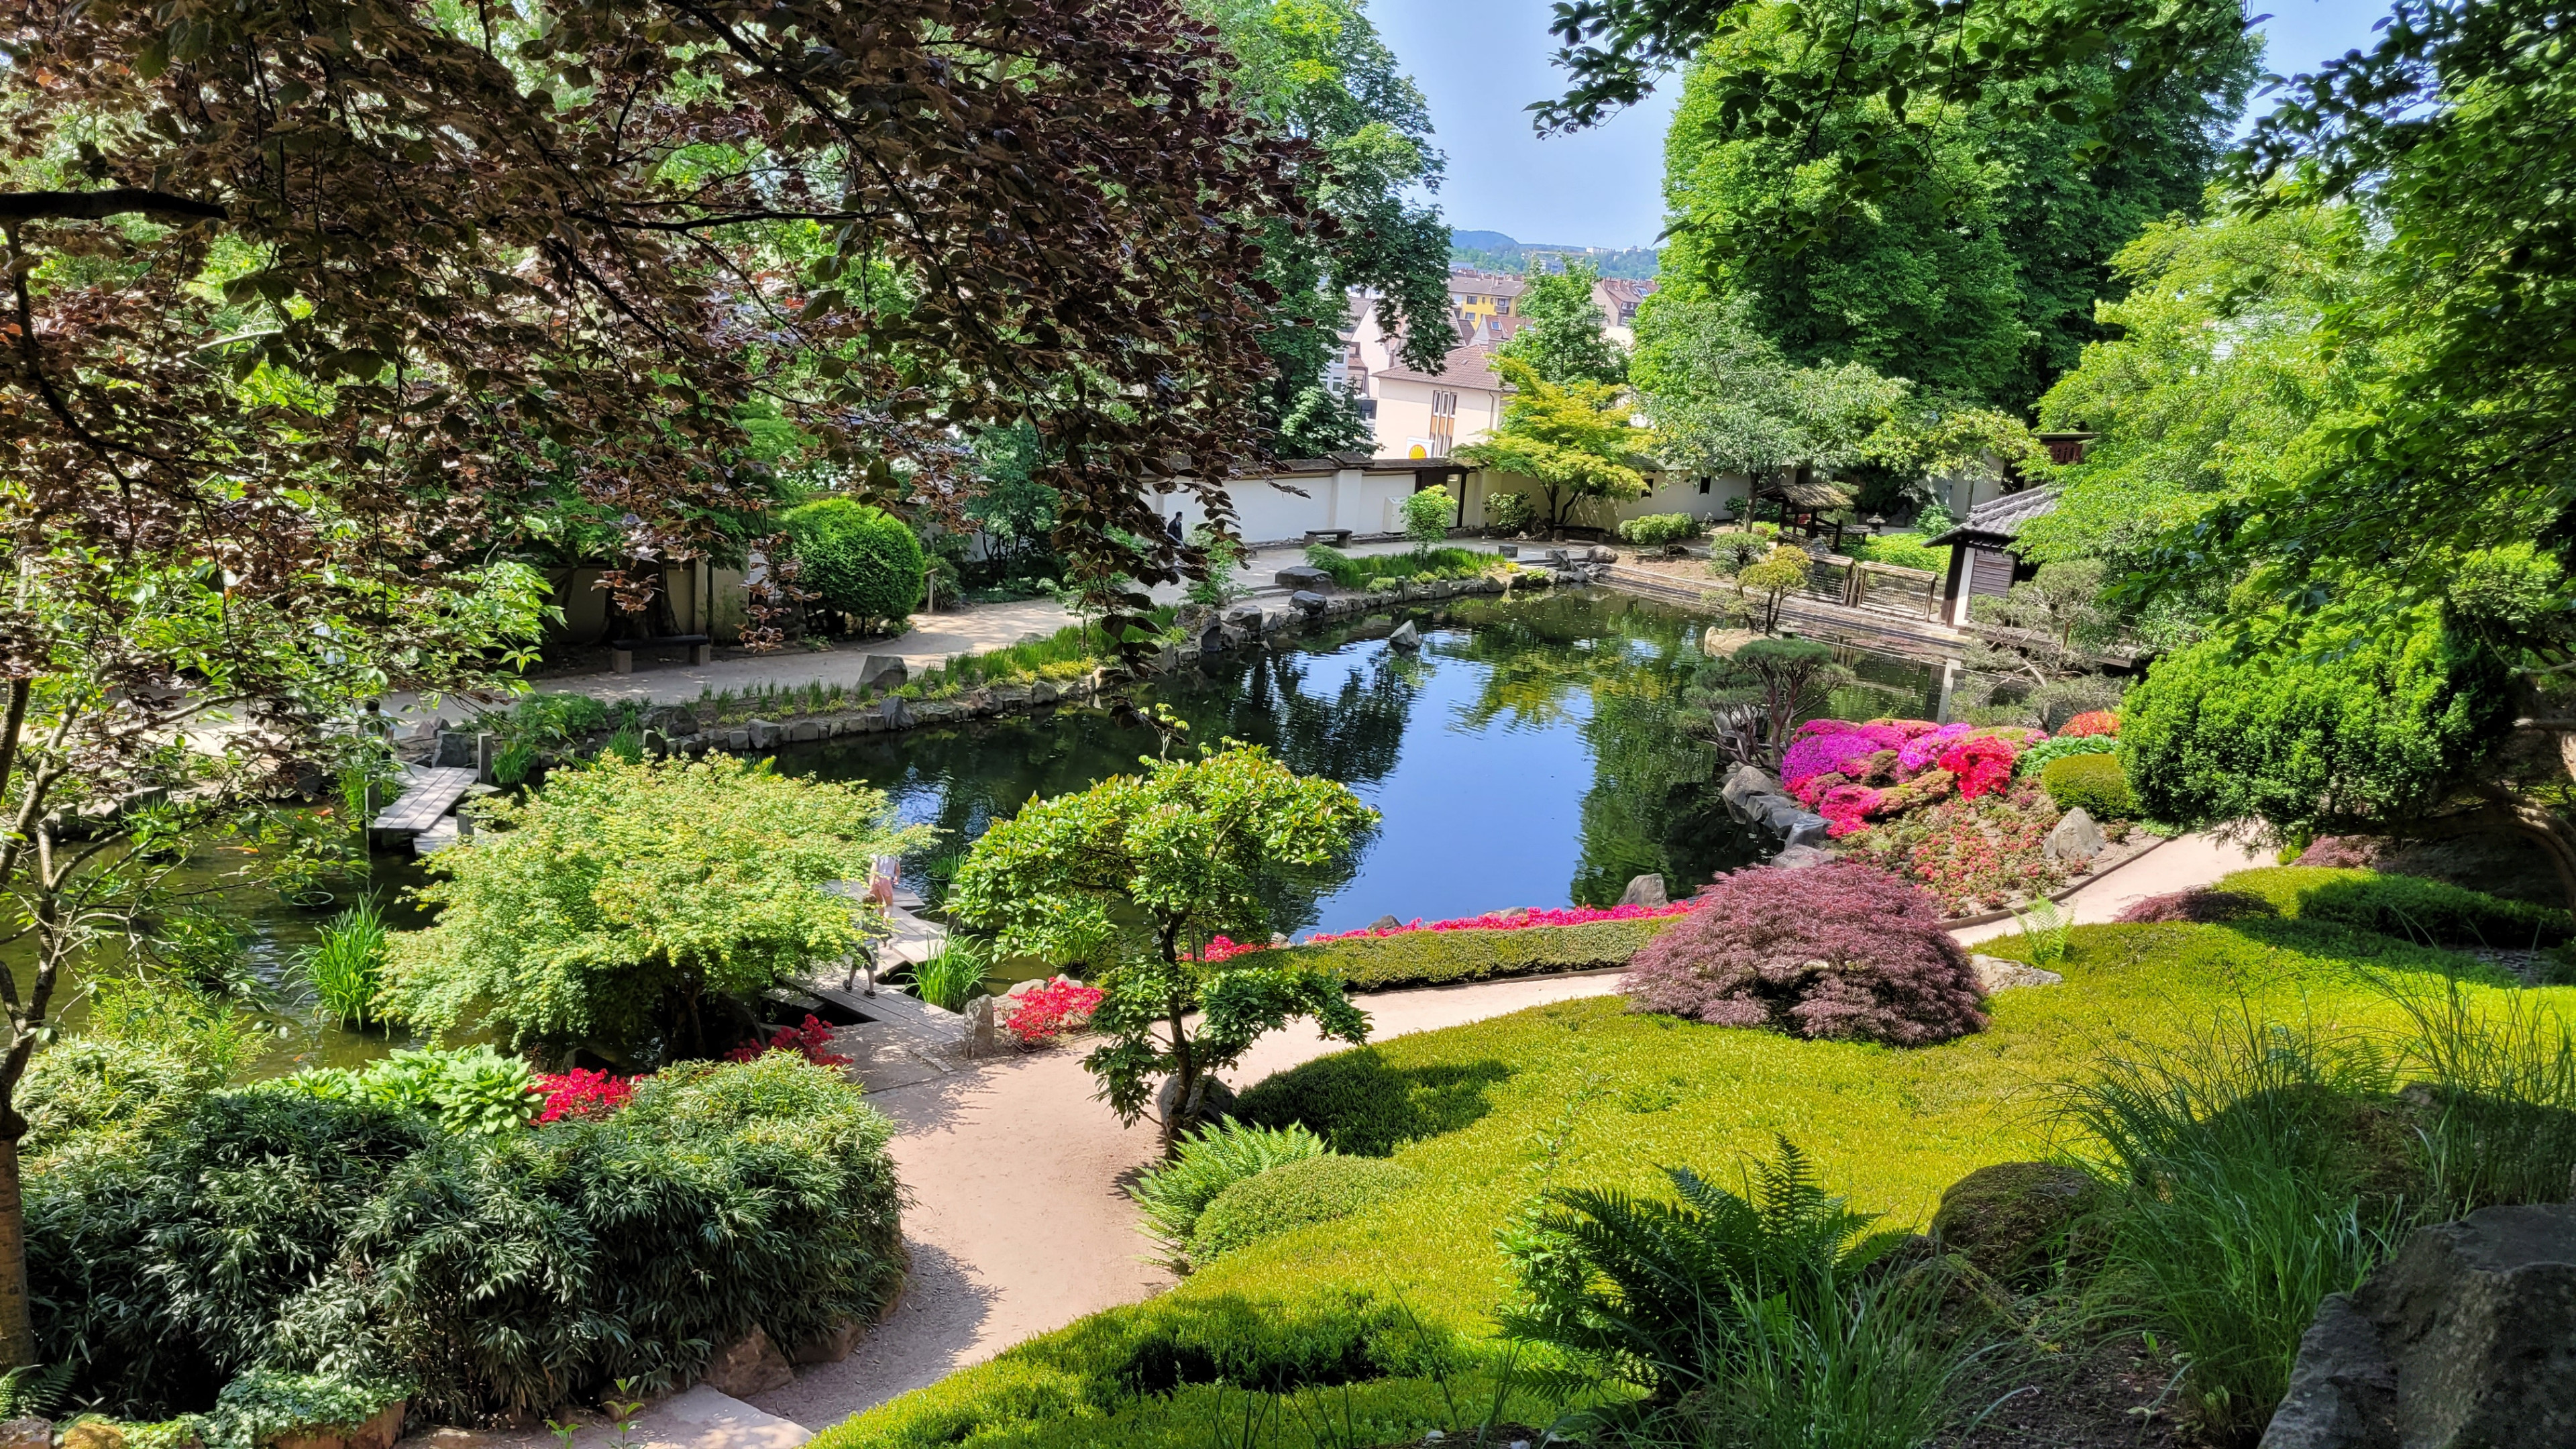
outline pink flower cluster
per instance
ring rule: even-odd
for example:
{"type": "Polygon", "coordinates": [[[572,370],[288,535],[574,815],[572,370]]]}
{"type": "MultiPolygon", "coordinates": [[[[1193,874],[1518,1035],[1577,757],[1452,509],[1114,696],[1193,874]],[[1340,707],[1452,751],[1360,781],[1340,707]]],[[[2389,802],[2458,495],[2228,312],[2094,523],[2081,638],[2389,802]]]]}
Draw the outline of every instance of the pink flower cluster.
{"type": "Polygon", "coordinates": [[[1036,989],[1016,996],[1017,1004],[1000,1023],[1023,1047],[1041,1044],[1088,1022],[1105,996],[1105,991],[1061,976],[1036,989]]]}
{"type": "Polygon", "coordinates": [[[1783,787],[1828,820],[1828,836],[1839,839],[1863,829],[1873,817],[1900,814],[1947,793],[1954,779],[1959,795],[1974,799],[2007,787],[2014,757],[2045,734],[2009,727],[1978,727],[1963,723],[1940,725],[1928,721],[1884,719],[1857,724],[1820,718],[1800,725],[1783,761],[1783,787]],[[1918,777],[1940,789],[1908,788],[1918,777]]]}
{"type": "Polygon", "coordinates": [[[545,1097],[535,1123],[544,1124],[571,1117],[606,1116],[624,1107],[633,1095],[634,1079],[618,1077],[603,1071],[576,1068],[563,1073],[537,1076],[536,1085],[545,1097]]]}
{"type": "Polygon", "coordinates": [[[1972,726],[1962,723],[1939,726],[1911,737],[1900,752],[1898,764],[1901,770],[1909,774],[1932,767],[1942,753],[1971,730],[1972,726]]]}
{"type": "Polygon", "coordinates": [[[1825,773],[1856,773],[1850,767],[1883,750],[1902,750],[1908,738],[1891,724],[1872,723],[1861,725],[1843,725],[1835,731],[1813,733],[1797,739],[1790,745],[1783,762],[1782,775],[1783,785],[1795,795],[1805,783],[1825,773]]]}
{"type": "Polygon", "coordinates": [[[1958,777],[1960,795],[1972,799],[2005,788],[2011,781],[2012,763],[2020,748],[1994,735],[1980,734],[1962,739],[1940,754],[1937,762],[1940,768],[1958,777]]]}

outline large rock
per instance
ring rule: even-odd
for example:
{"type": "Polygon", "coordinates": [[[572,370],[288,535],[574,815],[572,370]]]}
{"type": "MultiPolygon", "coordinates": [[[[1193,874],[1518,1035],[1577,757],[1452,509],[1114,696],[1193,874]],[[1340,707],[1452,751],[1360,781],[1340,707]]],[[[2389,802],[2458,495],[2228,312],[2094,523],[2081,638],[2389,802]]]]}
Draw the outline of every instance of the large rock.
{"type": "Polygon", "coordinates": [[[1229,1114],[1236,1101],[1236,1092],[1213,1075],[1202,1075],[1194,1085],[1186,1111],[1178,1111],[1178,1076],[1166,1077],[1157,1094],[1156,1107],[1158,1117],[1179,1131],[1217,1122],[1229,1114]]]}
{"type": "Polygon", "coordinates": [[[2084,809],[2070,808],[2047,836],[2043,848],[2043,854],[2048,860],[2073,864],[2089,861],[2105,847],[2106,840],[2100,828],[2084,809]]]}
{"type": "Polygon", "coordinates": [[[2262,1449],[2473,1449],[2576,1444],[2576,1203],[2483,1208],[2461,1220],[2422,1229],[2353,1295],[2329,1295],[2302,1342],[2289,1389],[2261,1442],[2262,1449]]]}
{"type": "Polygon", "coordinates": [[[1226,608],[1223,617],[1223,624],[1255,634],[1260,633],[1263,627],[1263,606],[1256,602],[1243,601],[1226,608]]]}
{"type": "Polygon", "coordinates": [[[1406,620],[1397,626],[1389,636],[1390,647],[1400,650],[1411,651],[1420,648],[1420,633],[1414,621],[1406,620]]]}
{"type": "Polygon", "coordinates": [[[781,740],[781,727],[773,722],[755,718],[747,722],[750,746],[753,750],[768,750],[781,740]]]}
{"type": "Polygon", "coordinates": [[[854,1318],[843,1318],[816,1336],[798,1344],[791,1356],[796,1365],[814,1365],[843,1362],[866,1332],[866,1326],[854,1318]]]}
{"type": "Polygon", "coordinates": [[[708,1387],[740,1400],[793,1383],[794,1373],[791,1363],[757,1324],[744,1337],[716,1351],[699,1380],[708,1387]]]}
{"type": "Polygon", "coordinates": [[[881,703],[880,714],[888,730],[908,729],[915,725],[916,719],[907,701],[900,696],[890,696],[881,703]]]}
{"type": "Polygon", "coordinates": [[[0,1422],[0,1449],[51,1449],[53,1442],[53,1425],[49,1420],[33,1417],[21,1417],[0,1422]]]}
{"type": "Polygon", "coordinates": [[[2061,974],[2019,962],[1983,954],[1973,954],[1970,959],[1982,992],[1990,995],[2002,990],[2059,985],[2065,980],[2061,974]]]}
{"type": "Polygon", "coordinates": [[[1785,846],[1820,846],[1828,837],[1830,823],[1824,816],[1796,809],[1783,824],[1776,816],[1770,817],[1785,846]]]}
{"type": "Polygon", "coordinates": [[[1293,594],[1289,601],[1292,607],[1310,618],[1318,617],[1325,612],[1328,602],[1322,594],[1311,591],[1300,591],[1293,594]]]}
{"type": "Polygon", "coordinates": [[[1777,784],[1769,775],[1752,765],[1738,764],[1729,773],[1721,786],[1721,799],[1730,809],[1743,818],[1753,818],[1752,798],[1759,795],[1779,793],[1777,784]]]}
{"type": "Polygon", "coordinates": [[[1814,846],[1801,844],[1784,847],[1768,862],[1777,869],[1801,869],[1830,863],[1837,858],[1831,851],[1814,846]]]}
{"type": "Polygon", "coordinates": [[[1296,565],[1277,571],[1274,577],[1277,586],[1293,590],[1320,591],[1332,586],[1331,576],[1321,569],[1305,565],[1296,565]]]}
{"type": "Polygon", "coordinates": [[[988,995],[979,995],[967,1004],[962,1014],[965,1020],[960,1044],[966,1056],[977,1058],[994,1055],[998,1049],[998,1042],[995,999],[988,995]]]}
{"type": "Polygon", "coordinates": [[[2076,1223],[2106,1204],[2109,1193],[2099,1180],[2078,1168],[2046,1162],[2009,1162],[1977,1169],[1944,1191],[1930,1231],[1945,1251],[1956,1253],[1987,1274],[2010,1281],[2046,1264],[2049,1255],[2065,1244],[2076,1223]]]}
{"type": "Polygon", "coordinates": [[[902,687],[908,681],[908,666],[900,656],[868,655],[863,658],[856,686],[862,690],[890,690],[902,687]]]}
{"type": "Polygon", "coordinates": [[[1658,873],[1639,875],[1630,881],[1616,904],[1620,906],[1634,905],[1660,909],[1670,904],[1664,877],[1658,873]]]}

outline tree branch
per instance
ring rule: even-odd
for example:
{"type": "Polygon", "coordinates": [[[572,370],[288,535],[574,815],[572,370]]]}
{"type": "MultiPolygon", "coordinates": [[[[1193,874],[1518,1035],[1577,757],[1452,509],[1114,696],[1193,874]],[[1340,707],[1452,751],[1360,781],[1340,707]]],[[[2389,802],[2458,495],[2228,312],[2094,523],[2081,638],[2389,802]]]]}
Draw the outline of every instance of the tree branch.
{"type": "Polygon", "coordinates": [[[0,192],[0,220],[93,220],[134,213],[199,220],[229,220],[229,212],[223,205],[140,188],[116,188],[82,192],[58,191],[0,192]]]}

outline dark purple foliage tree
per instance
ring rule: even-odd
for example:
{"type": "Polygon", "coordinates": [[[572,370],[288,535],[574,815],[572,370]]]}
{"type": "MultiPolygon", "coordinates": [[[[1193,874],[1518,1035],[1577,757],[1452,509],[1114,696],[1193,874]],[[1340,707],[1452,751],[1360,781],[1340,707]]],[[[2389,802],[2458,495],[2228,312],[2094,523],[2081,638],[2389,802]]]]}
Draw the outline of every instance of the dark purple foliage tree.
{"type": "Polygon", "coordinates": [[[1754,868],[1721,875],[1702,894],[1696,909],[1638,953],[1623,984],[1635,1010],[1675,1014],[1720,1026],[1774,1026],[1808,1038],[1872,1040],[1897,1045],[1924,1045],[1982,1029],[1981,992],[1966,953],[1941,927],[1939,901],[1919,887],[1862,864],[1841,862],[1803,869],[1754,868]]]}

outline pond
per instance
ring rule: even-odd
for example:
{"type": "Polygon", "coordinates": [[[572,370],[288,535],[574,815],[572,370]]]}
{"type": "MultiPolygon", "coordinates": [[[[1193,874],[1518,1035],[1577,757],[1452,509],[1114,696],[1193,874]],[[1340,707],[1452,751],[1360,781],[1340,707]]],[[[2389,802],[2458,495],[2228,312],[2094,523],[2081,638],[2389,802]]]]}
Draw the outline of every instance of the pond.
{"type": "MultiPolygon", "coordinates": [[[[1361,928],[1382,917],[1440,919],[1519,907],[1613,904],[1634,875],[1661,873],[1673,894],[1767,855],[1771,845],[1724,812],[1715,753],[1676,730],[1671,716],[1701,659],[1698,641],[1708,620],[1693,610],[1587,588],[1413,616],[1425,629],[1418,653],[1390,647],[1388,618],[1229,655],[1156,681],[1149,696],[1187,720],[1193,744],[1232,738],[1267,746],[1294,769],[1343,781],[1383,817],[1346,857],[1306,879],[1282,882],[1270,903],[1275,929],[1293,934],[1361,928]]],[[[1158,743],[1153,732],[1094,709],[786,748],[777,759],[782,772],[861,781],[886,791],[903,819],[940,828],[940,846],[904,863],[907,883],[934,899],[961,848],[1033,797],[1078,790],[1137,765],[1158,743]]],[[[300,910],[259,889],[225,893],[259,979],[283,1000],[300,992],[294,962],[335,908],[374,890],[396,929],[427,923],[400,895],[424,877],[408,856],[376,855],[371,880],[336,883],[334,905],[300,910]]],[[[1941,702],[1939,663],[1846,648],[1857,682],[1828,705],[1836,716],[1933,715],[1941,702]]],[[[348,1032],[285,1010],[267,1072],[364,1060],[401,1044],[380,1033],[348,1032]]],[[[211,884],[216,866],[189,874],[211,884]]]]}
{"type": "MultiPolygon", "coordinates": [[[[1573,590],[1504,604],[1477,602],[1451,611],[1447,627],[1426,627],[1418,654],[1392,648],[1385,620],[1216,659],[1156,682],[1152,697],[1188,721],[1192,745],[1231,738],[1267,746],[1292,768],[1344,782],[1383,818],[1349,856],[1314,878],[1285,885],[1273,903],[1275,929],[1293,934],[1361,928],[1382,917],[1440,919],[1519,907],[1614,904],[1633,876],[1660,872],[1674,893],[1768,854],[1768,845],[1719,807],[1716,756],[1671,726],[1683,687],[1702,661],[1697,641],[1706,622],[1691,611],[1605,591],[1573,590]]],[[[781,771],[863,781],[888,792],[904,820],[939,827],[945,849],[906,862],[907,882],[935,900],[950,853],[1034,797],[1077,790],[1136,765],[1158,742],[1144,726],[1119,726],[1104,711],[1071,711],[792,748],[778,758],[781,771]]],[[[1868,714],[1926,714],[1938,704],[1938,664],[1852,651],[1868,714]]]]}

